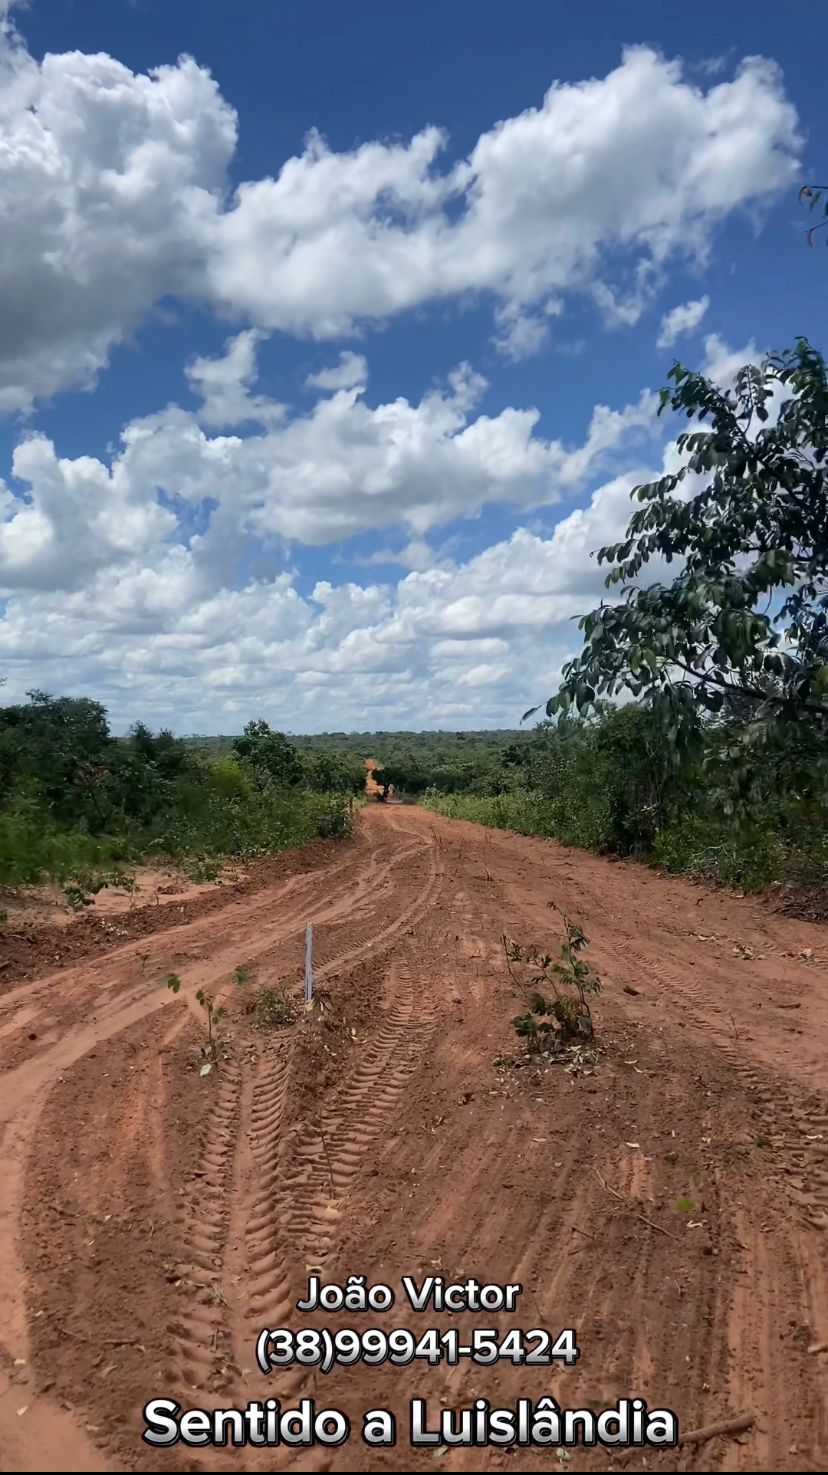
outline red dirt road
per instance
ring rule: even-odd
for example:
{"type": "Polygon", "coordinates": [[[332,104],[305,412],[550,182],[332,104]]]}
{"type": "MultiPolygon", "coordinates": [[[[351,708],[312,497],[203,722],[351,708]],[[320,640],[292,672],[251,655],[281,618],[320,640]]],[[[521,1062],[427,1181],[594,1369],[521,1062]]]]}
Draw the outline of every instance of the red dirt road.
{"type": "MultiPolygon", "coordinates": [[[[0,1436],[9,1470],[432,1469],[433,1453],[408,1447],[408,1399],[423,1396],[433,1412],[488,1396],[497,1407],[551,1393],[564,1407],[605,1406],[628,1394],[674,1409],[684,1430],[752,1409],[752,1429],[667,1453],[635,1453],[619,1469],[824,1470],[828,1459],[828,929],[777,917],[758,905],[548,844],[441,820],[417,809],[371,805],[360,815],[356,840],[210,903],[199,898],[173,918],[133,920],[127,939],[84,928],[80,960],[37,972],[33,956],[52,957],[48,937],[0,976],[25,976],[0,997],[0,1436]],[[293,1306],[314,1266],[332,1281],[357,1273],[394,1286],[399,1300],[388,1316],[305,1317],[304,1325],[457,1326],[463,1340],[475,1325],[576,1327],[582,1356],[574,1369],[386,1366],[263,1378],[255,1368],[254,1341],[261,1327],[304,1322],[293,1306]],[[549,901],[583,922],[604,988],[595,1012],[603,1052],[592,1075],[495,1066],[517,1044],[509,1024],[520,998],[503,962],[500,934],[555,945],[561,924],[549,901]],[[145,1401],[174,1395],[184,1408],[244,1405],[251,1398],[312,1396],[351,1415],[355,1433],[338,1451],[151,1451],[141,1440],[145,1401]],[[257,1032],[232,979],[235,967],[299,988],[305,922],[314,922],[319,1008],[287,1031],[257,1032]],[[398,1293],[404,1275],[524,1284],[514,1315],[414,1315],[398,1293]],[[228,998],[227,1061],[214,1078],[198,1078],[199,986],[228,998]],[[363,1409],[393,1407],[400,1427],[398,1448],[369,1452],[358,1436],[363,1409]],[[185,981],[177,997],[159,982],[172,971],[185,981]]],[[[442,1470],[550,1469],[549,1452],[449,1449],[439,1460],[442,1470]]],[[[617,1456],[574,1450],[572,1470],[615,1469],[617,1456]]]]}

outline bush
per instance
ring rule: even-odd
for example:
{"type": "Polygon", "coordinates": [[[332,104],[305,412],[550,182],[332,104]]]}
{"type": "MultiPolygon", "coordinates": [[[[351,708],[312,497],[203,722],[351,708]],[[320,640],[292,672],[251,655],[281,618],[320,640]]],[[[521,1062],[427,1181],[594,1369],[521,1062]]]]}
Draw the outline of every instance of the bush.
{"type": "Polygon", "coordinates": [[[817,891],[828,886],[828,829],[821,801],[790,765],[790,747],[765,766],[746,793],[730,760],[734,720],[707,727],[703,755],[693,764],[677,764],[658,716],[648,708],[606,708],[590,719],[541,724],[513,768],[508,787],[484,796],[470,792],[443,792],[433,785],[424,794],[422,804],[438,813],[520,833],[555,838],[567,845],[646,860],[669,870],[754,892],[778,882],[817,891]]]}
{"type": "Polygon", "coordinates": [[[0,886],[30,885],[49,876],[89,895],[97,874],[107,875],[122,864],[164,858],[187,862],[198,879],[213,879],[225,859],[243,859],[307,843],[317,836],[343,836],[350,830],[351,808],[347,791],[339,784],[334,792],[314,792],[293,782],[303,771],[293,765],[293,751],[280,735],[261,731],[267,724],[253,725],[278,773],[226,756],[206,761],[170,733],[154,734],[138,723],[125,740],[110,737],[103,707],[83,699],[56,699],[34,692],[28,705],[0,709],[0,886]]]}

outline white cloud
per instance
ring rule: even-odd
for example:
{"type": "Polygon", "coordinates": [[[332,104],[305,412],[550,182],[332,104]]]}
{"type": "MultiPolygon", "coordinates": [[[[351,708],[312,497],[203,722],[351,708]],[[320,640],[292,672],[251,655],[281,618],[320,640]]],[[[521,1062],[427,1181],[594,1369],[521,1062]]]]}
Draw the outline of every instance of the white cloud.
{"type": "Polygon", "coordinates": [[[534,356],[545,346],[549,337],[549,318],[560,316],[564,310],[564,303],[559,299],[551,299],[544,305],[543,314],[527,312],[511,306],[499,308],[494,316],[498,330],[493,341],[499,352],[506,358],[515,362],[534,356]]]}
{"type": "Polygon", "coordinates": [[[93,380],[113,349],[163,298],[195,299],[250,327],[329,339],[431,301],[491,293],[505,351],[523,353],[539,346],[545,307],[574,291],[592,295],[613,323],[635,321],[670,258],[680,253],[703,261],[717,224],[736,210],[769,201],[793,181],[800,144],[794,112],[773,63],[750,57],[731,79],[703,88],[684,79],[681,65],[643,47],[629,49],[607,77],[552,85],[542,103],[483,132],[466,159],[440,166],[447,140],[438,128],[426,128],[404,144],[374,141],[338,154],[312,133],[301,155],[274,165],[274,176],[246,182],[227,198],[227,169],[236,148],[236,117],[208,72],[189,57],[140,76],[106,55],[48,54],[38,64],[6,24],[0,39],[0,409],[28,409],[34,397],[93,380]]]}
{"type": "Polygon", "coordinates": [[[661,349],[671,347],[679,337],[693,333],[699,327],[710,305],[709,297],[706,295],[701,298],[677,306],[665,314],[662,319],[657,341],[657,346],[661,349]]]}
{"type": "MultiPolygon", "coordinates": [[[[23,695],[35,667],[40,685],[65,691],[92,692],[109,705],[120,727],[138,715],[188,731],[234,731],[255,711],[287,729],[300,730],[511,724],[554,689],[562,662],[581,645],[575,619],[604,596],[604,571],[591,555],[597,547],[620,539],[631,514],[630,489],[677,465],[675,445],[607,480],[547,535],[521,528],[466,561],[437,563],[415,539],[407,551],[414,568],[396,583],[335,585],[322,579],[306,597],[300,594],[295,573],[282,569],[228,588],[226,564],[205,558],[204,541],[150,525],[151,505],[138,527],[122,528],[123,510],[135,517],[131,466],[119,463],[107,473],[95,462],[69,462],[57,463],[47,442],[25,442],[16,470],[31,479],[34,503],[47,523],[71,499],[66,516],[80,527],[69,558],[86,558],[85,578],[62,592],[52,587],[57,572],[57,543],[49,545],[55,561],[38,583],[10,590],[0,629],[0,668],[9,675],[8,699],[23,695]],[[95,546],[82,514],[91,487],[96,508],[104,474],[119,499],[110,523],[94,522],[95,546]]],[[[591,437],[595,445],[614,440],[623,418],[605,410],[593,416],[591,437]]],[[[218,509],[226,518],[218,544],[225,552],[246,513],[230,500],[218,509]]],[[[709,366],[727,369],[742,356],[712,337],[707,344],[709,366]]]]}
{"type": "Polygon", "coordinates": [[[339,356],[339,360],[336,365],[307,376],[305,383],[307,387],[327,391],[335,391],[367,384],[368,370],[367,361],[363,356],[350,351],[342,351],[339,356]]]}
{"type": "MultiPolygon", "coordinates": [[[[590,555],[598,545],[619,537],[628,520],[630,486],[658,474],[657,464],[628,470],[597,488],[586,506],[567,515],[547,537],[522,529],[464,562],[435,561],[414,539],[406,553],[415,567],[395,584],[317,583],[308,597],[298,593],[296,574],[284,569],[229,587],[227,563],[204,556],[210,534],[189,538],[151,520],[160,511],[151,500],[137,505],[128,454],[108,472],[97,462],[66,462],[58,462],[47,441],[25,442],[16,470],[32,480],[32,504],[45,525],[64,533],[75,519],[76,539],[69,549],[70,561],[83,560],[81,579],[60,578],[58,535],[24,548],[13,567],[4,618],[0,622],[0,665],[10,678],[6,696],[13,700],[30,685],[33,666],[45,688],[93,692],[111,707],[115,722],[122,726],[139,715],[186,730],[233,730],[253,711],[292,729],[355,728],[516,722],[523,709],[552,690],[561,663],[580,643],[573,620],[601,596],[603,572],[590,555]],[[105,488],[116,497],[110,522],[84,523],[85,500],[99,506],[105,488]]],[[[245,516],[243,507],[227,502],[218,546],[225,555],[245,516]]],[[[616,435],[620,418],[606,411],[593,417],[592,438],[598,444],[616,435]]],[[[11,534],[25,513],[18,501],[11,534]]]]}
{"type": "Polygon", "coordinates": [[[0,32],[0,316],[4,325],[0,353],[0,409],[28,409],[34,396],[47,394],[71,384],[90,385],[112,348],[164,295],[188,296],[204,270],[204,233],[220,208],[226,168],[236,145],[235,116],[208,73],[188,57],[140,77],[107,55],[47,54],[38,65],[7,27],[0,32]]]}
{"type": "Polygon", "coordinates": [[[746,364],[758,365],[763,357],[752,340],[741,348],[735,349],[717,334],[708,334],[704,340],[704,360],[700,371],[722,388],[730,388],[737,371],[746,364]]]}
{"type": "Polygon", "coordinates": [[[471,291],[491,291],[514,317],[565,290],[599,290],[608,309],[627,321],[637,314],[660,268],[677,252],[704,259],[715,224],[740,206],[769,199],[793,180],[799,143],[795,117],[774,64],[755,57],[745,62],[733,79],[705,90],[684,80],[680,66],[641,46],[627,50],[620,65],[604,79],[553,85],[541,104],[482,133],[467,159],[441,172],[436,162],[447,141],[437,129],[427,129],[405,146],[370,143],[350,153],[335,154],[314,134],[301,157],[290,160],[276,177],[242,186],[229,210],[217,218],[208,272],[217,300],[264,325],[319,337],[345,332],[364,319],[379,319],[426,301],[471,291]],[[612,253],[623,253],[631,267],[634,288],[626,293],[613,279],[612,253]]]}
{"type": "Polygon", "coordinates": [[[396,585],[317,584],[309,597],[301,597],[290,574],[208,594],[200,584],[193,554],[185,551],[150,571],[137,560],[114,582],[104,569],[67,595],[41,590],[11,596],[0,629],[0,662],[9,679],[6,697],[16,699],[30,683],[33,662],[41,684],[65,691],[91,691],[108,704],[121,727],[140,714],[157,723],[173,721],[179,730],[235,730],[254,711],[292,729],[422,726],[424,721],[515,722],[532,700],[547,693],[563,658],[578,644],[571,618],[592,598],[589,582],[580,585],[570,563],[572,547],[519,530],[513,537],[454,569],[410,573],[396,585]]]}
{"type": "Polygon", "coordinates": [[[257,378],[256,350],[262,335],[254,330],[248,330],[227,341],[224,355],[218,358],[198,357],[186,367],[186,376],[191,388],[203,401],[197,417],[201,422],[212,427],[233,427],[254,421],[260,424],[276,423],[285,416],[286,407],[259,395],[251,395],[250,390],[257,378]]]}
{"type": "Polygon", "coordinates": [[[0,592],[25,587],[78,588],[95,570],[125,565],[135,552],[157,546],[161,555],[173,539],[187,545],[204,579],[216,568],[230,583],[244,554],[281,549],[285,542],[324,545],[364,532],[401,527],[409,534],[408,559],[415,567],[427,560],[423,539],[429,531],[452,520],[476,516],[489,503],[529,508],[553,504],[586,484],[619,449],[655,431],[655,396],[648,391],[622,411],[596,406],[582,444],[570,445],[538,435],[538,411],[508,407],[493,415],[475,413],[487,383],[466,364],[452,372],[447,388],[430,390],[416,404],[402,397],[370,407],[360,386],[321,397],[308,413],[289,416],[282,407],[254,392],[253,344],[248,334],[230,342],[223,358],[195,360],[186,370],[191,386],[205,396],[204,406],[193,414],[176,406],[128,423],[109,465],[93,457],[61,459],[50,441],[41,435],[22,442],[14,457],[14,475],[29,488],[25,497],[7,499],[0,524],[0,592]],[[209,427],[250,419],[262,422],[251,434],[211,434],[209,427]]]}

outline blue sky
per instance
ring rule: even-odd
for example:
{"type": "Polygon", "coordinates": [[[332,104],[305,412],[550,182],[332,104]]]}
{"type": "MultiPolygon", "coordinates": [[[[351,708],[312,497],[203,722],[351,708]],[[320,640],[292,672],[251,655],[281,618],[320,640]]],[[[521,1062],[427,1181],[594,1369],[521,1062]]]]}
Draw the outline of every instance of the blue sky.
{"type": "Polygon", "coordinates": [[[670,461],[672,427],[654,419],[653,399],[675,354],[725,380],[736,364],[805,333],[822,347],[826,256],[806,249],[797,185],[823,173],[819,11],[768,3],[589,5],[495,4],[341,5],[284,0],[160,4],[153,0],[40,0],[11,8],[0,45],[0,306],[0,663],[12,699],[34,686],[99,697],[120,729],[139,716],[184,731],[232,731],[257,714],[287,729],[508,726],[547,692],[578,638],[572,621],[601,595],[591,550],[623,531],[630,487],[670,461]]]}

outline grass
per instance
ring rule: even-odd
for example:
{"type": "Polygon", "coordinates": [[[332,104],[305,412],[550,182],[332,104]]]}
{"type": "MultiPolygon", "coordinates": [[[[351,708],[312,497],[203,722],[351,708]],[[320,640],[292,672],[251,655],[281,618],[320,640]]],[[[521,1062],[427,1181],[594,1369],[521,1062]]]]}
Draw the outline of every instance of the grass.
{"type": "Polygon", "coordinates": [[[284,1029],[294,1022],[298,1016],[297,1007],[283,986],[263,986],[250,999],[246,1006],[247,1012],[255,1014],[256,1027],[265,1030],[284,1029]]]}

